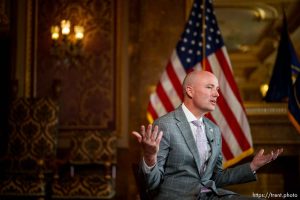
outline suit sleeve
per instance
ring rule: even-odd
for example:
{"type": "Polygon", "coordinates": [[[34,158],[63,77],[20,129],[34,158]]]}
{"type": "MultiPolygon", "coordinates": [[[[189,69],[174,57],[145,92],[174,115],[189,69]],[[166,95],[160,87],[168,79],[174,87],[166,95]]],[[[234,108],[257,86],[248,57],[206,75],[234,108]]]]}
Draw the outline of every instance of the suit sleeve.
{"type": "MultiPolygon", "coordinates": [[[[153,169],[149,171],[140,170],[141,174],[143,177],[147,190],[154,190],[158,188],[160,184],[164,177],[164,167],[169,151],[169,143],[170,145],[169,138],[168,128],[165,123],[155,122],[153,125],[153,127],[158,124],[159,130],[163,131],[163,135],[160,143],[159,150],[157,158],[157,162],[153,169]]],[[[142,169],[142,165],[143,163],[141,161],[140,165],[140,169],[142,169]]]]}
{"type": "Polygon", "coordinates": [[[222,141],[220,131],[218,131],[218,135],[217,135],[220,148],[219,147],[220,150],[218,158],[215,166],[212,179],[214,180],[217,187],[222,187],[228,185],[235,184],[244,183],[256,180],[256,175],[253,174],[250,167],[250,163],[246,163],[241,165],[236,166],[232,168],[223,169],[223,165],[222,146],[222,141]]]}

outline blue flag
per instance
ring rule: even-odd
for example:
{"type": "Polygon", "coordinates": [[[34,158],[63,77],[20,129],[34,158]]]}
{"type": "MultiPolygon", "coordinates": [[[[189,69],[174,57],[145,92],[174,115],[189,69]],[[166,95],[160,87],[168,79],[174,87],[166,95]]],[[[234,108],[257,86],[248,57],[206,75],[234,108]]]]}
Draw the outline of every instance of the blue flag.
{"type": "Polygon", "coordinates": [[[294,51],[288,32],[287,25],[285,17],[284,16],[283,22],[283,26],[281,32],[281,36],[277,53],[277,55],[271,79],[269,84],[269,88],[265,97],[266,102],[276,102],[287,101],[291,90],[292,84],[292,73],[291,69],[292,55],[294,51]]]}
{"type": "Polygon", "coordinates": [[[290,38],[288,32],[287,24],[285,15],[284,14],[283,22],[283,26],[281,32],[281,36],[280,40],[276,59],[271,79],[269,84],[269,88],[266,95],[265,100],[268,102],[275,102],[288,101],[288,116],[290,120],[299,132],[300,133],[300,79],[299,75],[300,69],[300,63],[290,38]]]}
{"type": "Polygon", "coordinates": [[[290,95],[288,105],[288,116],[290,120],[293,124],[299,133],[300,133],[300,75],[298,75],[296,81],[293,85],[290,95]]]}

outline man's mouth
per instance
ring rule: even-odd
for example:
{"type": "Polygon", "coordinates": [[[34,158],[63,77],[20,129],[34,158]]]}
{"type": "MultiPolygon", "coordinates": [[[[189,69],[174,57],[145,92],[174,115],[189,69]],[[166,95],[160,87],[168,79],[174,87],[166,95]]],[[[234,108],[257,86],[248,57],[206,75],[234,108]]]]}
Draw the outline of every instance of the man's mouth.
{"type": "Polygon", "coordinates": [[[210,100],[210,102],[214,105],[216,105],[216,100],[210,100]]]}

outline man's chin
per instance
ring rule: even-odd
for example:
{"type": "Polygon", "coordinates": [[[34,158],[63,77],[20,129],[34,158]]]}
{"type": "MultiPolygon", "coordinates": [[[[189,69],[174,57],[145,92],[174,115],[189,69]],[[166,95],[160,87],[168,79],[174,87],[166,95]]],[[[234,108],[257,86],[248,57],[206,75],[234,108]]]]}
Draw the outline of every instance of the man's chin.
{"type": "Polygon", "coordinates": [[[216,107],[217,106],[212,106],[209,108],[209,112],[214,111],[216,107]]]}

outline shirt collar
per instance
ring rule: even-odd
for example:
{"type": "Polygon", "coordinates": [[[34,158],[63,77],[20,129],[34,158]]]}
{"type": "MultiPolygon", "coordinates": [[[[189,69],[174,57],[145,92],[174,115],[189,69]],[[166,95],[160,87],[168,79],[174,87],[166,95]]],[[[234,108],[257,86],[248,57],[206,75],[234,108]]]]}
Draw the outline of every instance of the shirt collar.
{"type": "Polygon", "coordinates": [[[190,111],[184,104],[183,102],[182,104],[182,108],[185,115],[189,123],[193,122],[191,121],[200,120],[202,123],[203,121],[203,117],[200,117],[200,119],[198,119],[194,116],[192,112],[190,112],[190,111]]]}

